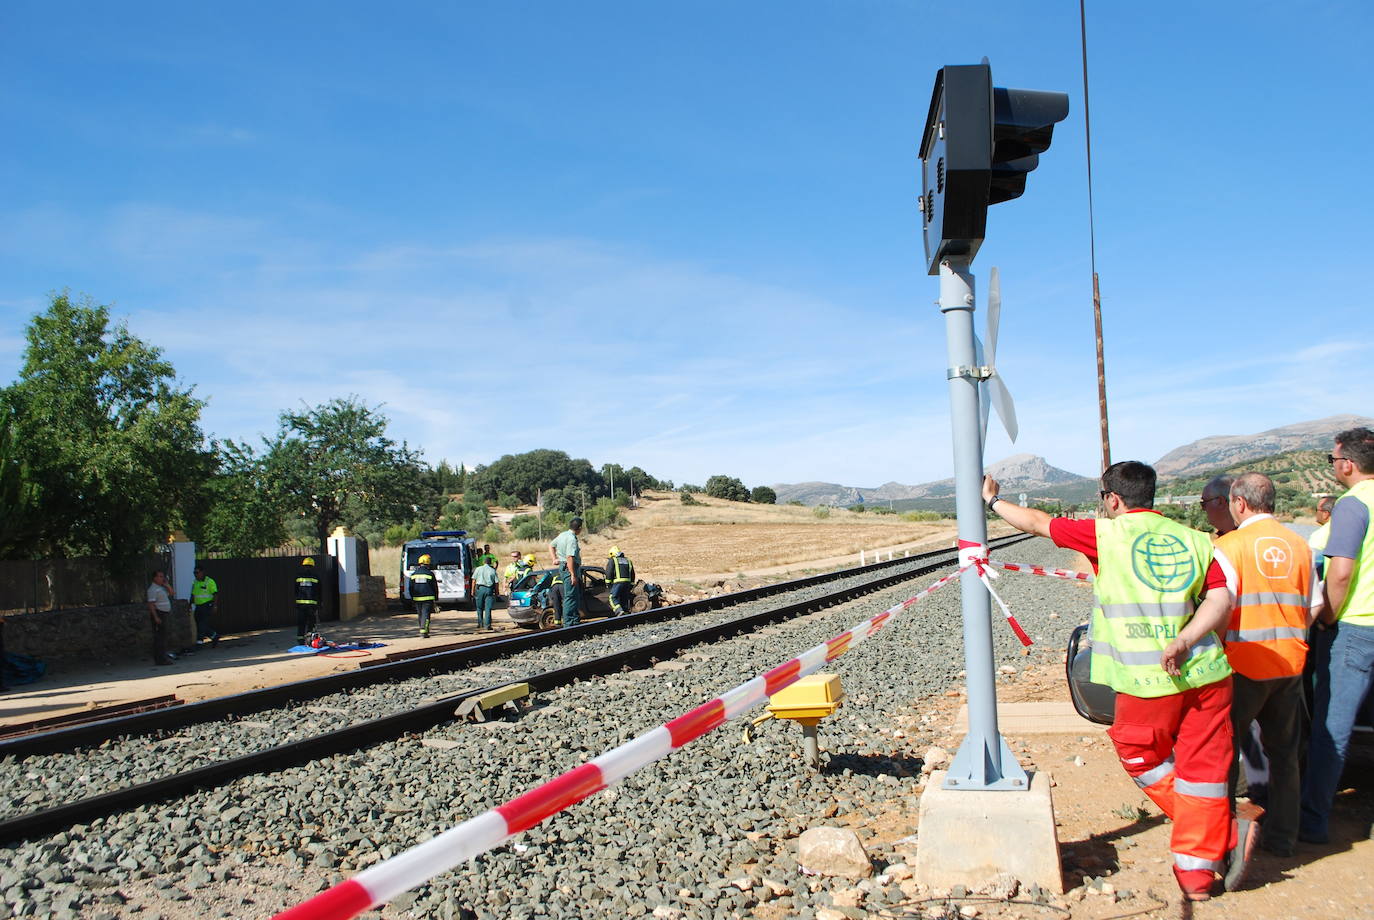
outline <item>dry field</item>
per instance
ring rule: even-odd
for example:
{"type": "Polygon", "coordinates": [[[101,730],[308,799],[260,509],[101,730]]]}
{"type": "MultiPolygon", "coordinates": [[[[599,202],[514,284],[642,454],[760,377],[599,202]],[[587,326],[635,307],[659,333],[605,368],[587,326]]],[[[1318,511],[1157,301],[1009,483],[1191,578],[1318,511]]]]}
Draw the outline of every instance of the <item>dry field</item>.
{"type": "MultiPolygon", "coordinates": [[[[618,545],[634,562],[641,577],[664,584],[676,582],[707,582],[741,575],[764,578],[812,569],[826,570],[859,563],[859,551],[901,554],[908,550],[948,545],[955,535],[954,521],[908,522],[897,516],[833,509],[828,518],[818,518],[809,507],[728,502],[699,495],[700,505],[683,505],[676,492],[652,492],[642,496],[639,509],[626,510],[627,526],[583,537],[583,559],[588,564],[599,564],[611,545],[618,545]]],[[[372,573],[386,575],[389,588],[394,592],[399,549],[381,546],[371,550],[372,573]]],[[[493,552],[503,559],[512,549],[535,554],[541,566],[548,564],[548,539],[493,545],[493,552]]],[[[515,513],[531,513],[534,509],[520,509],[515,513]]]]}

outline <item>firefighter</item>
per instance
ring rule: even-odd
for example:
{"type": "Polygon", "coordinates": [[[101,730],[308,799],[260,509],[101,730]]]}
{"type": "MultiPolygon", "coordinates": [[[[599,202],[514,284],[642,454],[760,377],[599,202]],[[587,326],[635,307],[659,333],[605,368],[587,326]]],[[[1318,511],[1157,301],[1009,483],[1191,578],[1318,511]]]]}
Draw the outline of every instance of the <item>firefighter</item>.
{"type": "Polygon", "coordinates": [[[314,631],[318,618],[318,612],[321,596],[320,581],[316,573],[314,557],[306,557],[301,562],[295,581],[295,603],[297,614],[297,645],[303,645],[308,634],[314,631]]]}
{"type": "Polygon", "coordinates": [[[606,569],[606,579],[609,586],[609,600],[614,615],[620,615],[629,611],[632,606],[632,587],[635,580],[634,565],[617,546],[612,546],[608,554],[608,561],[606,569]]]}
{"type": "Polygon", "coordinates": [[[427,639],[430,634],[430,621],[438,598],[437,578],[430,568],[432,561],[430,554],[423,554],[418,558],[416,566],[409,575],[409,589],[410,597],[416,608],[419,618],[420,636],[427,639]]]}

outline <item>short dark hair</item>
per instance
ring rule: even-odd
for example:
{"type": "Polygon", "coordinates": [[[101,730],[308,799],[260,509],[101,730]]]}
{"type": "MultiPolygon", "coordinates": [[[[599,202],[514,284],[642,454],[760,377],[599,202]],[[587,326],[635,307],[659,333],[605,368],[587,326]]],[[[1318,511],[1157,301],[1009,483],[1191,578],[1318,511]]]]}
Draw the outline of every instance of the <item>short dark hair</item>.
{"type": "Polygon", "coordinates": [[[1202,495],[1207,498],[1218,497],[1227,497],[1230,493],[1235,480],[1232,476],[1223,474],[1214,477],[1205,484],[1202,491],[1202,495]]]}
{"type": "Polygon", "coordinates": [[[576,516],[570,519],[569,526],[572,529],[580,529],[584,524],[583,518],[579,516],[576,516]]]}
{"type": "Polygon", "coordinates": [[[1342,450],[1343,457],[1352,461],[1359,472],[1366,474],[1374,473],[1374,432],[1367,428],[1361,427],[1341,431],[1334,436],[1336,446],[1342,450]]]}
{"type": "Polygon", "coordinates": [[[1230,494],[1244,499],[1252,510],[1262,513],[1270,513],[1274,512],[1275,494],[1274,482],[1266,475],[1258,472],[1245,472],[1236,478],[1230,489],[1230,494]]]}
{"type": "Polygon", "coordinates": [[[166,569],[159,568],[151,571],[149,578],[150,581],[155,579],[157,575],[161,574],[165,576],[166,574],[166,569]]]}
{"type": "Polygon", "coordinates": [[[1153,509],[1155,495],[1157,475],[1154,469],[1148,465],[1138,461],[1120,461],[1109,466],[1102,475],[1101,480],[1103,491],[1117,494],[1129,509],[1153,509]]]}

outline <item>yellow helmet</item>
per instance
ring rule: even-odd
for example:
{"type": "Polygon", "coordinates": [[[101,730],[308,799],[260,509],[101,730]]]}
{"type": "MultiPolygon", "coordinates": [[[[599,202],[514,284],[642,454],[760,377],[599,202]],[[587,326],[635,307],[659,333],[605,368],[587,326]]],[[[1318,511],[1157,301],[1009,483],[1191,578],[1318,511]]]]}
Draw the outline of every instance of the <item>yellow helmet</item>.
{"type": "Polygon", "coordinates": [[[431,564],[432,560],[430,554],[423,554],[417,559],[417,564],[427,565],[431,564]]]}
{"type": "Polygon", "coordinates": [[[532,554],[526,554],[524,558],[524,562],[531,567],[535,565],[536,561],[535,555],[531,553],[532,554]]]}
{"type": "Polygon", "coordinates": [[[313,566],[316,564],[313,557],[307,557],[300,563],[304,566],[313,566]]]}
{"type": "Polygon", "coordinates": [[[609,551],[608,556],[611,557],[615,557],[621,555],[621,551],[618,546],[612,546],[609,551]]]}

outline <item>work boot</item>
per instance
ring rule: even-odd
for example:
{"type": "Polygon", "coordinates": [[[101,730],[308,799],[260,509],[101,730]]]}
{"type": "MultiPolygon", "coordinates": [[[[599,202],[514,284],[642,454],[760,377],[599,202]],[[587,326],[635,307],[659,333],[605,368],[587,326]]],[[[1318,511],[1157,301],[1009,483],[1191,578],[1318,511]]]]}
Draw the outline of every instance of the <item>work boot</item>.
{"type": "Polygon", "coordinates": [[[1260,838],[1260,828],[1259,821],[1265,810],[1250,802],[1239,802],[1236,806],[1235,842],[1229,852],[1223,878],[1223,886],[1226,891],[1235,891],[1243,884],[1253,855],[1260,838]]]}

